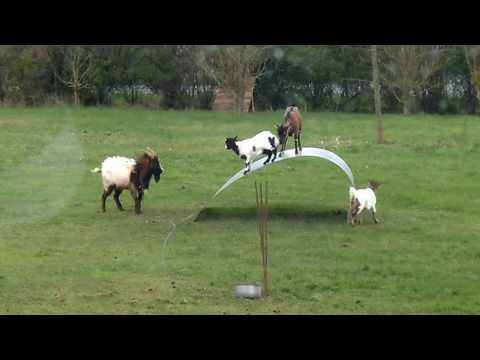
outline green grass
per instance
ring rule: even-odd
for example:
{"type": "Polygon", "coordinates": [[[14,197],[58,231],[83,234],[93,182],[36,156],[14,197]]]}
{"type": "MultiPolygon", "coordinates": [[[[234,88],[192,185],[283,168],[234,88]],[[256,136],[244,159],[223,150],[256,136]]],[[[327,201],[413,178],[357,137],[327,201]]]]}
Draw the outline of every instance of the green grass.
{"type": "Polygon", "coordinates": [[[245,177],[212,201],[211,196],[231,175],[242,168],[242,162],[224,149],[225,136],[248,137],[281,121],[281,113],[227,114],[204,112],[168,112],[116,109],[0,109],[0,314],[435,314],[480,313],[478,286],[480,278],[480,242],[477,237],[480,227],[480,192],[479,188],[480,122],[478,117],[416,115],[408,118],[398,115],[385,116],[387,145],[375,145],[375,118],[371,115],[305,113],[304,147],[324,147],[340,155],[351,166],[357,185],[364,187],[368,178],[375,178],[383,184],[378,194],[379,225],[374,225],[368,215],[365,224],[354,228],[346,224],[346,208],[348,204],[348,178],[329,162],[303,158],[282,162],[245,177]],[[126,212],[118,212],[109,198],[106,215],[100,212],[101,177],[90,173],[108,155],[132,156],[148,145],[159,151],[166,174],[146,195],[143,215],[135,216],[129,193],[121,196],[126,212]],[[233,287],[245,283],[261,284],[261,262],[255,210],[254,181],[270,181],[269,256],[272,294],[269,298],[255,301],[236,299],[233,287]],[[197,222],[188,217],[201,211],[197,222]]]}

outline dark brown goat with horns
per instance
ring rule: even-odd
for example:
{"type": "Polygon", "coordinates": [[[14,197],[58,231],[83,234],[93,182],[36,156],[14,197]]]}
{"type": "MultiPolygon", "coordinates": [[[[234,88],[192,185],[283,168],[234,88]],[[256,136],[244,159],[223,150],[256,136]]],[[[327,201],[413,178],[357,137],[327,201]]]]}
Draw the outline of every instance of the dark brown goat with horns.
{"type": "Polygon", "coordinates": [[[301,138],[301,133],[303,124],[303,120],[301,115],[297,106],[293,105],[289,105],[284,114],[284,120],[282,125],[277,125],[277,131],[279,138],[281,146],[280,158],[285,150],[288,139],[288,137],[293,136],[295,141],[295,154],[298,155],[298,153],[302,151],[301,138]]]}

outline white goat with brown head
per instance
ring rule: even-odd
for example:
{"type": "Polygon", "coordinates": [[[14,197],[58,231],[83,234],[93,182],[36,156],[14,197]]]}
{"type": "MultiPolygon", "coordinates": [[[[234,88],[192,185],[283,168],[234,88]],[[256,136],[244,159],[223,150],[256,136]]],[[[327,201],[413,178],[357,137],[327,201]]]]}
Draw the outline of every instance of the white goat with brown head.
{"type": "Polygon", "coordinates": [[[349,190],[350,204],[350,208],[348,212],[348,222],[352,225],[360,223],[360,215],[364,209],[371,210],[375,223],[379,223],[379,221],[376,217],[376,195],[375,193],[381,184],[373,180],[369,180],[369,184],[368,188],[357,190],[351,186],[349,190]]]}

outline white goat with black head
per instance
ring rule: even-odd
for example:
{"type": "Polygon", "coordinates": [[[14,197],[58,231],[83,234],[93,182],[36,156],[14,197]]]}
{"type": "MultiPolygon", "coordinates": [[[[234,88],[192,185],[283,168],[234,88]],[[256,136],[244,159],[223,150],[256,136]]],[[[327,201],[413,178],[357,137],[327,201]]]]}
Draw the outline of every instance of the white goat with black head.
{"type": "Polygon", "coordinates": [[[375,223],[379,223],[379,221],[376,217],[376,196],[375,191],[380,187],[380,183],[373,180],[369,180],[369,184],[368,188],[362,189],[356,189],[351,186],[349,190],[350,204],[350,208],[348,212],[348,222],[352,225],[360,222],[360,215],[364,209],[371,210],[375,223]]]}
{"type": "Polygon", "coordinates": [[[101,168],[97,168],[91,171],[94,173],[102,173],[103,189],[102,200],[102,211],[106,212],[105,204],[108,197],[114,192],[114,199],[118,209],[124,211],[122,204],[120,202],[119,197],[124,190],[130,191],[135,203],[135,210],[137,214],[141,214],[141,205],[143,198],[144,190],[148,190],[151,178],[154,177],[156,184],[160,179],[160,175],[164,172],[158,156],[152,149],[148,148],[137,160],[118,156],[110,157],[103,161],[101,168]]]}
{"type": "Polygon", "coordinates": [[[263,131],[251,138],[240,141],[239,142],[238,137],[231,138],[227,138],[225,142],[225,147],[227,150],[231,150],[238,156],[245,161],[246,167],[245,166],[244,176],[251,171],[251,162],[257,159],[263,155],[267,155],[268,157],[264,163],[264,165],[270,162],[275,162],[277,155],[277,149],[280,143],[277,137],[269,131],[263,131]]]}

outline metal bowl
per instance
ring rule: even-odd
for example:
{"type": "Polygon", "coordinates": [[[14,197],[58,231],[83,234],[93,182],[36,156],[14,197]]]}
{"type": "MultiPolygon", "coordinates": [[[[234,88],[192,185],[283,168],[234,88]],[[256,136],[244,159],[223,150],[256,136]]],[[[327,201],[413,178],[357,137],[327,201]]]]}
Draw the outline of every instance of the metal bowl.
{"type": "Polygon", "coordinates": [[[235,288],[235,290],[236,296],[246,298],[253,299],[257,299],[262,297],[262,288],[257,286],[251,285],[240,285],[235,288]]]}

